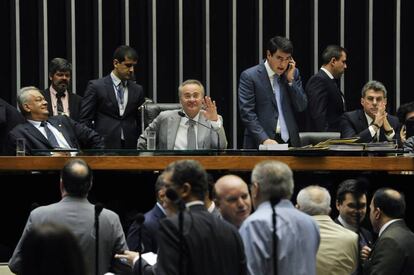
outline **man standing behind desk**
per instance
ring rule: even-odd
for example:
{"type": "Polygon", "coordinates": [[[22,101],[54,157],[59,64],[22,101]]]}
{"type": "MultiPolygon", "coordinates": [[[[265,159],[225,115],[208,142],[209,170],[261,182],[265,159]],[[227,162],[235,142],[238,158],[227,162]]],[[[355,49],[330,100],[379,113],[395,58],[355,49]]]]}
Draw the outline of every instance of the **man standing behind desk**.
{"type": "Polygon", "coordinates": [[[55,58],[50,61],[49,67],[49,78],[51,82],[51,86],[47,89],[41,92],[45,98],[48,103],[49,116],[66,115],[70,117],[76,121],[79,121],[79,117],[80,113],[82,97],[76,94],[69,92],[68,89],[70,82],[72,69],[72,65],[65,59],[61,58],[55,58]]]}
{"type": "Polygon", "coordinates": [[[307,98],[302,87],[302,83],[300,75],[295,62],[292,57],[293,50],[293,46],[291,41],[284,37],[276,36],[269,40],[266,50],[266,58],[265,62],[243,71],[240,77],[239,90],[239,107],[241,119],[245,127],[243,149],[258,149],[260,144],[265,144],[288,143],[293,146],[301,146],[294,111],[300,112],[306,109],[307,103],[307,98]]]}
{"type": "Polygon", "coordinates": [[[222,119],[217,113],[216,101],[212,101],[210,97],[205,96],[204,88],[200,81],[191,79],[183,82],[178,89],[178,93],[182,110],[172,110],[161,112],[146,129],[139,139],[138,146],[139,149],[146,149],[147,143],[147,131],[155,131],[157,140],[156,144],[156,148],[160,150],[185,150],[208,149],[227,149],[227,141],[222,119]]]}
{"type": "Polygon", "coordinates": [[[308,97],[308,115],[307,117],[308,131],[315,132],[322,132],[326,131],[339,132],[339,125],[341,116],[345,110],[345,104],[344,97],[338,86],[337,82],[341,77],[347,67],[346,63],[347,57],[347,51],[342,47],[334,45],[329,45],[323,52],[321,57],[323,64],[319,72],[311,77],[307,83],[305,91],[308,97]]]}
{"type": "Polygon", "coordinates": [[[144,102],[144,95],[142,86],[138,85],[133,81],[134,67],[137,63],[138,59],[138,55],[134,49],[128,46],[120,46],[115,50],[113,58],[113,69],[111,73],[103,78],[90,81],[83,97],[80,117],[80,121],[95,129],[105,139],[105,148],[110,149],[118,149],[123,148],[136,149],[138,136],[140,131],[139,127],[140,123],[138,107],[144,102]]]}

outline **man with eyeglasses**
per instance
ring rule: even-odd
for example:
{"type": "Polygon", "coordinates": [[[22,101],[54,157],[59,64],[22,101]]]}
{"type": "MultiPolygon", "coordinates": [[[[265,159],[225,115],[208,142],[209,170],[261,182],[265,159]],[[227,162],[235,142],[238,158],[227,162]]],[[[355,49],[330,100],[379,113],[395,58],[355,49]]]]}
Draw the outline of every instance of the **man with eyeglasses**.
{"type": "Polygon", "coordinates": [[[293,47],[292,42],[285,37],[275,36],[269,40],[266,50],[266,58],[263,63],[250,68],[241,73],[238,92],[239,94],[239,107],[241,119],[245,127],[243,149],[256,149],[262,144],[267,145],[281,143],[288,143],[293,146],[300,146],[299,132],[294,113],[304,111],[307,106],[307,98],[304,92],[299,71],[296,67],[296,62],[292,59],[293,47]]]}
{"type": "Polygon", "coordinates": [[[387,91],[384,85],[378,81],[372,80],[367,82],[362,89],[361,102],[363,109],[359,109],[354,111],[344,113],[341,119],[340,126],[341,136],[342,138],[359,137],[358,142],[368,143],[371,142],[377,142],[392,141],[395,139],[399,140],[399,122],[397,117],[390,115],[386,112],[387,98],[387,91]]]}
{"type": "Polygon", "coordinates": [[[134,82],[134,67],[137,63],[138,59],[138,55],[134,49],[124,45],[117,48],[114,53],[113,60],[113,71],[108,75],[99,79],[90,81],[85,92],[81,108],[80,121],[95,129],[98,133],[104,137],[106,149],[135,149],[140,131],[139,127],[140,123],[140,116],[138,107],[144,103],[144,93],[142,87],[134,82]]]}

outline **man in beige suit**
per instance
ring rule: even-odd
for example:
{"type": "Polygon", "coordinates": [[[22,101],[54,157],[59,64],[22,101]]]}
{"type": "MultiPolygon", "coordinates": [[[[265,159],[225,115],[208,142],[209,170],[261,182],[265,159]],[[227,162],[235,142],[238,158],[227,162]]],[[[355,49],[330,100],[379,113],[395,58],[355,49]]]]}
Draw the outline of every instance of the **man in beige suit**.
{"type": "Polygon", "coordinates": [[[356,269],[358,261],[358,236],[353,232],[337,224],[329,217],[331,198],[327,189],[315,185],[311,185],[301,190],[297,197],[297,207],[302,211],[312,216],[316,221],[320,228],[320,234],[321,240],[317,256],[317,262],[316,266],[318,275],[326,274],[337,275],[348,275],[356,269]]]}

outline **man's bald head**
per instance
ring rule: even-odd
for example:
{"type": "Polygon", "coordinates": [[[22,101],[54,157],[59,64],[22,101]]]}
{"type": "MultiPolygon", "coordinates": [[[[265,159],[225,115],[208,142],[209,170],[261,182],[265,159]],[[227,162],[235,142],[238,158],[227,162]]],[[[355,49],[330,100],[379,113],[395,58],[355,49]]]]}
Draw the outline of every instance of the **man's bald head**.
{"type": "Polygon", "coordinates": [[[329,215],[331,209],[330,205],[331,199],[330,195],[327,189],[316,185],[312,185],[305,188],[300,191],[297,197],[297,204],[299,209],[304,212],[310,215],[329,215]]]}

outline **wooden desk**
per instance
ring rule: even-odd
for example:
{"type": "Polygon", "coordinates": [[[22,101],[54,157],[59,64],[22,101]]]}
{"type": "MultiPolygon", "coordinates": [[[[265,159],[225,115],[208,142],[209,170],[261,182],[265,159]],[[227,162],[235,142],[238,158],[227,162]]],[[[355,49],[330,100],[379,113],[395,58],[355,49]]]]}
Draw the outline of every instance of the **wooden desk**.
{"type": "MultiPolygon", "coordinates": [[[[223,170],[246,171],[251,170],[256,163],[265,160],[278,160],[286,163],[295,171],[414,171],[414,158],[401,156],[391,157],[375,157],[371,156],[367,157],[351,156],[263,156],[179,156],[82,156],[81,158],[88,162],[92,169],[97,170],[124,170],[128,171],[141,170],[162,170],[170,163],[177,160],[188,159],[198,160],[207,170],[223,170]]],[[[57,157],[27,156],[25,157],[0,157],[0,171],[39,170],[60,170],[69,157],[57,157]]]]}

